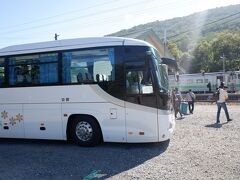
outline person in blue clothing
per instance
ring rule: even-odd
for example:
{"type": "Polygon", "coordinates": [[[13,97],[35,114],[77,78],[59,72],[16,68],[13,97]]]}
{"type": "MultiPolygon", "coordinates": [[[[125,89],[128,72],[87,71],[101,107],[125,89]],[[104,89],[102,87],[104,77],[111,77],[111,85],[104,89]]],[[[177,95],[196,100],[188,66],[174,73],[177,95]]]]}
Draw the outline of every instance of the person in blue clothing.
{"type": "Polygon", "coordinates": [[[221,82],[221,83],[218,90],[219,94],[219,99],[217,101],[217,109],[218,107],[217,114],[217,119],[216,123],[219,124],[220,122],[219,118],[220,116],[221,108],[223,108],[224,109],[227,120],[227,122],[232,121],[232,120],[229,116],[228,110],[227,108],[226,101],[228,98],[228,94],[226,90],[227,87],[224,84],[224,82],[221,82]]]}

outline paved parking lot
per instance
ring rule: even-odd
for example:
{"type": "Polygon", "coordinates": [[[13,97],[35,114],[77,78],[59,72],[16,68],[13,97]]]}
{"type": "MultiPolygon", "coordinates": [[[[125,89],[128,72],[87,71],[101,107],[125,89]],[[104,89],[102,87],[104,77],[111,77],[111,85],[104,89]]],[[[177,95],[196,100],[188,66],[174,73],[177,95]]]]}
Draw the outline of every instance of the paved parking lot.
{"type": "Polygon", "coordinates": [[[90,148],[79,147],[62,141],[19,140],[0,139],[0,180],[11,179],[108,179],[200,179],[240,179],[240,105],[229,105],[230,116],[234,119],[233,122],[225,123],[225,117],[222,111],[221,118],[222,124],[215,127],[216,105],[202,105],[198,104],[193,115],[186,115],[184,119],[176,120],[176,129],[170,142],[146,144],[128,144],[106,143],[96,147],[90,148]]]}

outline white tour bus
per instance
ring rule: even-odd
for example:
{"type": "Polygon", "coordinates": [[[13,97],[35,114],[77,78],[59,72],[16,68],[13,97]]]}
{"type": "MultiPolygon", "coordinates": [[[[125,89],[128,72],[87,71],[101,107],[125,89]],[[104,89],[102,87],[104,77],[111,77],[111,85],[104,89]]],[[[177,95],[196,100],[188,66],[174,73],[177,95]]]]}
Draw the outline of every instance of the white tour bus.
{"type": "Polygon", "coordinates": [[[84,38],[68,40],[62,40],[47,42],[12,46],[0,49],[0,138],[19,138],[65,140],[70,140],[82,146],[92,146],[102,141],[107,142],[158,142],[168,140],[175,126],[175,122],[172,113],[172,108],[166,71],[158,65],[160,61],[158,53],[153,46],[143,41],[125,38],[104,37],[100,38],[84,38]]]}

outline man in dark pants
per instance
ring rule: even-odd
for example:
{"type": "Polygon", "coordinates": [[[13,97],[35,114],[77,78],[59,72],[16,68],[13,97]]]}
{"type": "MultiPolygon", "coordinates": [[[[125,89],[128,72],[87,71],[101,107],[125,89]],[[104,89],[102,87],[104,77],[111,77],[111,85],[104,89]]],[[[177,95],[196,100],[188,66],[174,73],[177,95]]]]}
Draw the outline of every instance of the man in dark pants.
{"type": "Polygon", "coordinates": [[[196,96],[195,95],[191,90],[190,88],[189,91],[186,95],[186,101],[188,102],[189,110],[190,113],[193,114],[194,108],[194,104],[196,96]]]}
{"type": "Polygon", "coordinates": [[[207,87],[209,90],[209,92],[213,92],[211,90],[211,84],[212,83],[208,82],[207,87]]]}
{"type": "Polygon", "coordinates": [[[219,98],[217,102],[217,108],[218,106],[217,115],[217,119],[216,123],[219,124],[220,122],[219,118],[220,116],[221,108],[223,108],[224,109],[227,120],[227,122],[232,121],[232,119],[230,119],[228,111],[226,104],[226,100],[228,99],[228,94],[226,90],[224,89],[228,88],[224,85],[224,82],[221,82],[221,85],[219,87],[219,98]]]}

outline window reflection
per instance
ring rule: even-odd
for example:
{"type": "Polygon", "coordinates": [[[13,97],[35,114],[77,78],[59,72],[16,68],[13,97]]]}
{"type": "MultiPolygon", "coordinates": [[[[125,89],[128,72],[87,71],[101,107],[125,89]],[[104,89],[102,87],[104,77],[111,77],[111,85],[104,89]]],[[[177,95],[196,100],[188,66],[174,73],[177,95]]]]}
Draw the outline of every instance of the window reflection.
{"type": "Polygon", "coordinates": [[[33,85],[44,84],[57,83],[58,81],[58,58],[57,54],[53,53],[54,54],[42,54],[38,55],[20,56],[13,57],[9,58],[9,84],[12,85],[33,85]]]}
{"type": "Polygon", "coordinates": [[[126,77],[126,81],[127,93],[130,94],[152,94],[153,92],[153,88],[151,78],[146,76],[146,72],[145,74],[144,71],[128,71],[126,77]]]}
{"type": "Polygon", "coordinates": [[[113,47],[108,49],[101,49],[87,50],[77,51],[67,52],[63,53],[63,63],[62,61],[63,67],[62,71],[63,73],[63,83],[67,84],[68,83],[82,83],[95,82],[110,81],[115,80],[115,60],[114,51],[113,47]]]}
{"type": "Polygon", "coordinates": [[[2,87],[3,86],[5,82],[5,78],[4,74],[5,70],[4,58],[0,58],[0,87],[2,87]]]}

